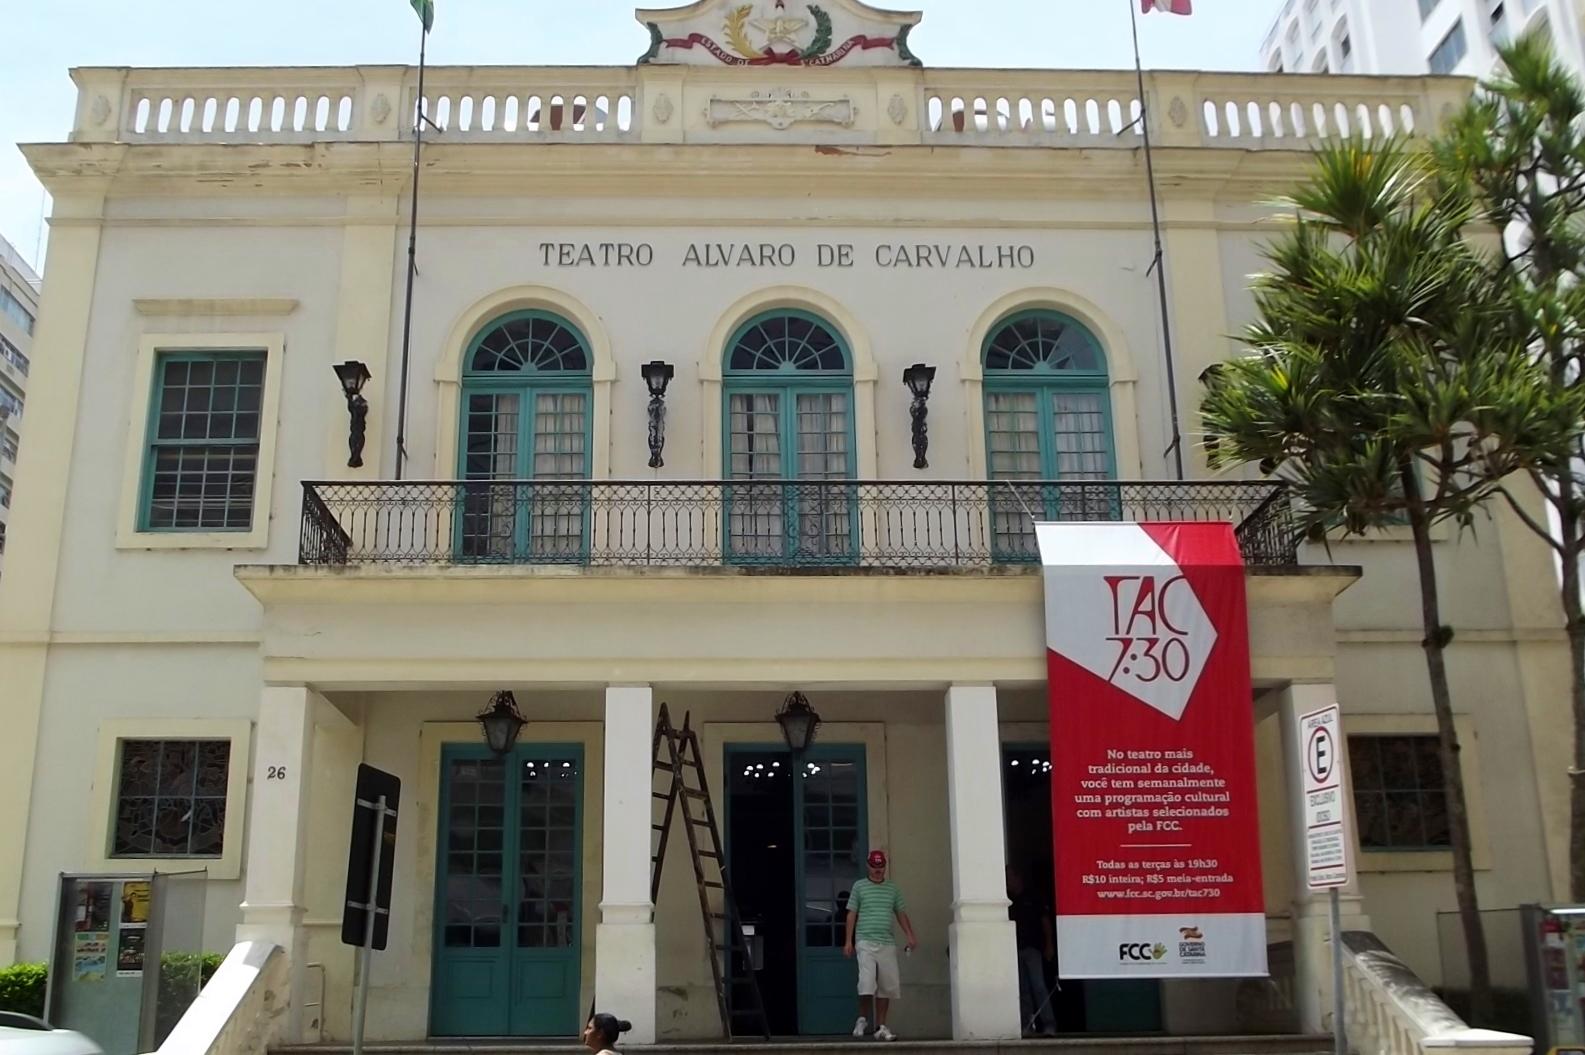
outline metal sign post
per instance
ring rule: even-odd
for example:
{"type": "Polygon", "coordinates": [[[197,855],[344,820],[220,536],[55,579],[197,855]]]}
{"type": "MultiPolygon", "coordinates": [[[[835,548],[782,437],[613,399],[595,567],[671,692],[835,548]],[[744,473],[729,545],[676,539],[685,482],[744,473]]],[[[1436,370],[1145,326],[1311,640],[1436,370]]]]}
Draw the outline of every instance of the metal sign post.
{"type": "Polygon", "coordinates": [[[359,766],[355,795],[355,806],[348,863],[348,875],[342,925],[342,943],[358,947],[359,980],[355,998],[353,1025],[353,1053],[362,1054],[373,951],[386,949],[388,939],[400,779],[365,764],[359,766]]]}
{"type": "MultiPolygon", "coordinates": [[[[384,839],[375,837],[372,841],[372,850],[369,874],[371,879],[367,899],[363,904],[365,925],[363,941],[359,950],[359,983],[355,1000],[353,1034],[353,1053],[358,1055],[362,1054],[374,936],[376,920],[381,911],[375,904],[377,890],[375,883],[380,872],[384,839]]],[[[375,831],[382,831],[389,811],[385,796],[381,793],[373,804],[375,831]]],[[[365,808],[368,804],[361,800],[357,804],[359,808],[365,808]]]]}
{"type": "Polygon", "coordinates": [[[1304,763],[1305,831],[1308,889],[1328,891],[1332,962],[1334,1055],[1347,1055],[1340,889],[1348,881],[1348,841],[1345,828],[1346,808],[1342,793],[1341,720],[1339,705],[1333,705],[1299,717],[1298,728],[1304,763]]]}

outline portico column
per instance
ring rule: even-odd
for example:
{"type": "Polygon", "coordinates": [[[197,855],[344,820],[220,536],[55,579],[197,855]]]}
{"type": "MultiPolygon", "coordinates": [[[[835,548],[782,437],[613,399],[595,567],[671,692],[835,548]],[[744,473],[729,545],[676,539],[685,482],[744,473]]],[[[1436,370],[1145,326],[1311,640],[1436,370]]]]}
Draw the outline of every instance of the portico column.
{"type": "Polygon", "coordinates": [[[650,889],[651,869],[653,692],[649,686],[612,686],[606,689],[604,730],[603,883],[595,946],[595,999],[598,1011],[609,1011],[632,1022],[633,1028],[627,1039],[632,1044],[654,1044],[656,1037],[656,945],[650,889]]]}
{"type": "Polygon", "coordinates": [[[236,941],[268,941],[283,948],[289,965],[289,1009],[283,1042],[301,1039],[305,960],[303,921],[305,913],[304,880],[308,851],[309,794],[316,720],[334,710],[322,697],[303,686],[265,686],[261,693],[251,786],[244,896],[236,941]]]}
{"type": "Polygon", "coordinates": [[[948,934],[953,1038],[959,1040],[1017,1039],[1020,1035],[1020,1015],[1014,927],[1009,918],[1005,878],[1005,852],[1000,771],[1001,764],[996,689],[988,685],[953,685],[947,691],[945,705],[949,817],[953,890],[952,919],[948,934]]]}
{"type": "MultiPolygon", "coordinates": [[[[1295,1004],[1302,1032],[1327,1032],[1332,1027],[1332,988],[1330,931],[1327,892],[1311,892],[1306,879],[1305,757],[1300,732],[1300,718],[1336,702],[1335,686],[1330,683],[1293,684],[1280,692],[1278,706],[1282,745],[1285,794],[1294,887],[1292,928],[1295,972],[1295,1004]]],[[[1343,930],[1370,930],[1357,877],[1357,842],[1350,808],[1347,834],[1348,860],[1348,882],[1340,889],[1343,930]]],[[[1341,795],[1344,803],[1352,803],[1352,779],[1347,760],[1346,737],[1339,746],[1342,759],[1341,795]]]]}

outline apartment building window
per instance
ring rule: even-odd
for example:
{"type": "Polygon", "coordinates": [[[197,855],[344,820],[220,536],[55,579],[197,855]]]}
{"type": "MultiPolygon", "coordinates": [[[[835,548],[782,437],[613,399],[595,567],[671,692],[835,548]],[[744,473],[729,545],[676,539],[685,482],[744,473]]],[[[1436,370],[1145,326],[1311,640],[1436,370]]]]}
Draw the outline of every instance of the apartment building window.
{"type": "Polygon", "coordinates": [[[252,527],[254,497],[260,447],[261,410],[265,369],[265,352],[186,352],[161,355],[157,361],[144,464],[140,531],[247,531],[252,527]]]}
{"type": "Polygon", "coordinates": [[[20,396],[14,393],[0,383],[0,417],[21,417],[23,409],[23,402],[20,396]]]}
{"type": "Polygon", "coordinates": [[[229,740],[181,740],[121,739],[115,786],[115,814],[111,856],[117,858],[220,857],[223,849],[232,744],[229,740]]]}
{"type": "Polygon", "coordinates": [[[1432,52],[1428,59],[1430,73],[1437,75],[1451,74],[1467,53],[1467,42],[1462,19],[1460,19],[1432,52]]]}
{"type": "Polygon", "coordinates": [[[1444,850],[1451,846],[1451,840],[1438,739],[1435,735],[1355,735],[1348,738],[1360,848],[1366,852],[1444,850]]]}
{"type": "Polygon", "coordinates": [[[0,357],[9,362],[24,376],[29,373],[30,361],[27,356],[6,339],[0,335],[0,357]]]}
{"type": "Polygon", "coordinates": [[[9,508],[11,504],[12,493],[10,487],[0,484],[0,508],[9,508]]]}
{"type": "Polygon", "coordinates": [[[25,332],[31,336],[34,331],[35,320],[33,315],[9,289],[0,286],[0,311],[21,326],[25,332]]]}
{"type": "Polygon", "coordinates": [[[1419,0],[1419,9],[1423,21],[1428,18],[1438,7],[1441,0],[1419,0]]]}
{"type": "Polygon", "coordinates": [[[0,430],[0,459],[16,461],[18,456],[18,448],[17,439],[7,431],[0,430]]]}

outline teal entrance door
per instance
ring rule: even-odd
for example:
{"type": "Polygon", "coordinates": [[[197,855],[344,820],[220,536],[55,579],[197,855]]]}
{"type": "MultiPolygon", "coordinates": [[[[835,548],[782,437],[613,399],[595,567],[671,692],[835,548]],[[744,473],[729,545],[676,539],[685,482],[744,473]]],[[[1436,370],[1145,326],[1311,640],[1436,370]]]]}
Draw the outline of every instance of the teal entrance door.
{"type": "Polygon", "coordinates": [[[864,876],[868,850],[864,750],[863,746],[837,745],[813,748],[806,753],[795,786],[796,847],[800,863],[798,897],[801,920],[798,968],[798,1012],[800,1032],[805,1035],[848,1034],[857,1015],[857,964],[843,955],[847,901],[854,882],[864,876]]]}
{"type": "Polygon", "coordinates": [[[436,1036],[573,1036],[579,1028],[580,934],[579,864],[581,851],[582,749],[576,745],[528,744],[498,758],[482,746],[452,745],[443,749],[438,841],[431,1031],[436,1036]]]}

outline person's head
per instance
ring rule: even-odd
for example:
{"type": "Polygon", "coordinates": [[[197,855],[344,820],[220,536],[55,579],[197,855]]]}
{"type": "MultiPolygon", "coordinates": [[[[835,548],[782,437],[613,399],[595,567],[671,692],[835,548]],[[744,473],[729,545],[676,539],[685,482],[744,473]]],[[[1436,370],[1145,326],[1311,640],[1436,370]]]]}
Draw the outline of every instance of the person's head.
{"type": "Polygon", "coordinates": [[[614,1047],[619,1036],[632,1028],[628,1021],[618,1019],[609,1013],[595,1013],[589,1020],[582,1034],[583,1043],[591,1051],[598,1052],[614,1047]]]}
{"type": "Polygon", "coordinates": [[[884,880],[888,863],[886,854],[880,850],[872,850],[867,857],[868,877],[872,882],[879,882],[884,880]]]}
{"type": "Polygon", "coordinates": [[[1006,882],[1009,895],[1016,897],[1024,892],[1024,880],[1022,872],[1015,866],[1006,867],[1006,882]]]}

